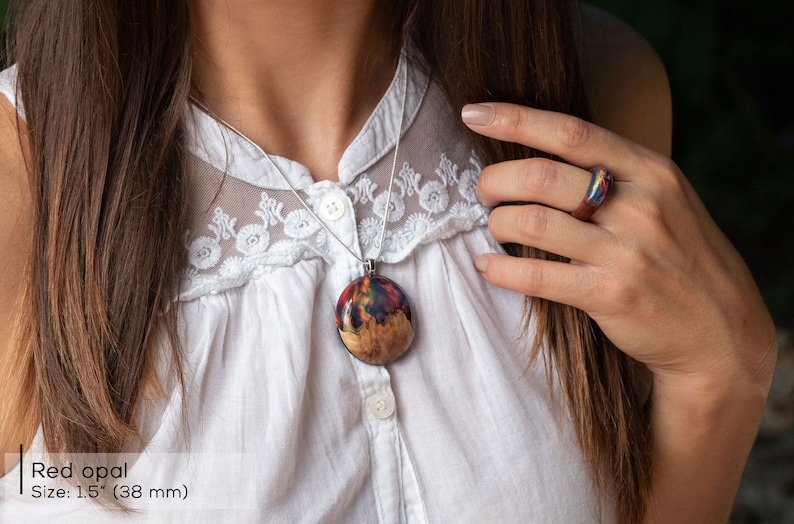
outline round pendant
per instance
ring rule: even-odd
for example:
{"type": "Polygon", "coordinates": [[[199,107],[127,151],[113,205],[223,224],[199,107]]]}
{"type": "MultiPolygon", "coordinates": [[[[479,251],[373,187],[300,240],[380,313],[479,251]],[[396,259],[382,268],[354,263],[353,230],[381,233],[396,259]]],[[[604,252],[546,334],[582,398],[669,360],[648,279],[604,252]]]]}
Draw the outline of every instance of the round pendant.
{"type": "Polygon", "coordinates": [[[414,338],[414,330],[409,302],[405,293],[394,281],[379,275],[365,275],[354,280],[344,289],[338,300],[335,312],[336,324],[342,341],[351,354],[363,362],[374,365],[384,365],[395,361],[405,353],[414,338]]]}

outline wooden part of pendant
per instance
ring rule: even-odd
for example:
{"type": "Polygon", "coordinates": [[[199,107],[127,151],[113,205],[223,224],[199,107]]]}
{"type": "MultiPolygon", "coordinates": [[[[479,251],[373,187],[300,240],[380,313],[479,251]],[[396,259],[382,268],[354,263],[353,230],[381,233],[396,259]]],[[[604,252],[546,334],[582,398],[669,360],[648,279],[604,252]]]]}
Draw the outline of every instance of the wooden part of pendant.
{"type": "Polygon", "coordinates": [[[351,282],[343,291],[338,300],[335,312],[336,324],[341,338],[348,351],[361,361],[374,365],[384,365],[395,361],[407,351],[414,337],[414,329],[409,301],[403,290],[394,281],[379,275],[365,275],[351,282]]]}

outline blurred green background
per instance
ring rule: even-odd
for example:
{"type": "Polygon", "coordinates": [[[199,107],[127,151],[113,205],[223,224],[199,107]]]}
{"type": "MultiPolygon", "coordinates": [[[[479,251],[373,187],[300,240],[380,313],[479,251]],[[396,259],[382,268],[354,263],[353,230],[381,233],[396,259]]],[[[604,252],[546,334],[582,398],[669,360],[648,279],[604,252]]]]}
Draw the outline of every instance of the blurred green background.
{"type": "MultiPolygon", "coordinates": [[[[776,384],[782,384],[770,398],[770,407],[777,409],[775,426],[763,426],[739,491],[731,522],[737,524],[794,522],[794,397],[794,359],[788,334],[794,332],[794,126],[794,2],[757,0],[753,3],[711,0],[594,0],[589,2],[619,16],[643,34],[658,52],[668,71],[674,102],[674,158],[693,183],[713,216],[749,264],[782,335],[781,358],[776,384]]],[[[7,0],[0,0],[0,20],[4,17],[7,0]]]]}
{"type": "Polygon", "coordinates": [[[613,13],[637,29],[654,47],[667,68],[672,91],[674,119],[673,157],[693,184],[716,221],[741,253],[758,283],[779,330],[780,344],[778,366],[759,435],[747,464],[729,524],[763,524],[794,523],[794,2],[763,0],[752,2],[705,0],[591,0],[593,4],[613,13]]]}
{"type": "Polygon", "coordinates": [[[789,329],[794,328],[794,149],[794,2],[758,0],[752,3],[710,0],[595,0],[591,2],[619,16],[638,30],[654,46],[668,69],[674,104],[674,159],[688,176],[718,223],[736,246],[751,268],[778,325],[789,329]]]}

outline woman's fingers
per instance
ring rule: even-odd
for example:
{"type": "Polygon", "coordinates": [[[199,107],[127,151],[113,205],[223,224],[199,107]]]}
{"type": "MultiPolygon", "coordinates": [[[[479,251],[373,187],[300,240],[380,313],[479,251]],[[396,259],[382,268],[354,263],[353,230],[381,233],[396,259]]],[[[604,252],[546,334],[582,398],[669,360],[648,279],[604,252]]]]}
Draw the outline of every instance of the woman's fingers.
{"type": "Polygon", "coordinates": [[[488,254],[477,256],[474,262],[476,267],[491,284],[530,296],[566,304],[583,309],[587,302],[592,302],[592,294],[588,284],[590,269],[584,266],[545,260],[520,258],[499,254],[488,254]]]}
{"type": "Polygon", "coordinates": [[[602,128],[571,115],[503,103],[467,104],[461,111],[462,120],[475,132],[495,139],[522,144],[560,157],[574,164],[588,169],[598,165],[604,165],[615,173],[616,179],[628,180],[633,172],[642,166],[650,151],[645,149],[602,128]]]}
{"type": "Polygon", "coordinates": [[[615,345],[659,375],[691,377],[713,375],[759,377],[756,361],[766,355],[771,323],[749,273],[734,249],[717,228],[682,173],[671,160],[597,126],[568,115],[507,104],[466,105],[461,116],[473,131],[492,138],[518,143],[555,155],[574,165],[536,158],[491,165],[482,172],[477,193],[486,205],[523,201],[531,204],[497,207],[489,217],[489,230],[496,240],[531,246],[567,257],[575,264],[491,254],[478,257],[475,263],[488,281],[500,287],[574,306],[588,313],[615,345]],[[581,203],[590,184],[590,168],[601,165],[612,171],[615,181],[603,204],[588,221],[581,221],[568,214],[581,203]]]}
{"type": "Polygon", "coordinates": [[[592,223],[579,221],[563,211],[540,205],[531,204],[527,205],[512,205],[502,206],[493,210],[489,219],[489,230],[493,238],[501,243],[515,243],[538,248],[589,265],[599,265],[605,262],[610,244],[611,235],[607,230],[592,223]]]}
{"type": "Polygon", "coordinates": [[[573,166],[543,158],[531,158],[529,159],[503,162],[487,166],[481,173],[477,191],[477,196],[484,205],[491,206],[506,202],[518,201],[539,203],[565,211],[571,212],[578,206],[586,192],[591,178],[590,173],[573,166]]]}

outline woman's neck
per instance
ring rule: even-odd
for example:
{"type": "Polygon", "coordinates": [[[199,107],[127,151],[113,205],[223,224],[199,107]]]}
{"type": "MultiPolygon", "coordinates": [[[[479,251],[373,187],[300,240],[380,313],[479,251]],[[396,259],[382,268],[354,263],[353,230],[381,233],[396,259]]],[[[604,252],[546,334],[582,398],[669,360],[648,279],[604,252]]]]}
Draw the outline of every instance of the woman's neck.
{"type": "Polygon", "coordinates": [[[338,161],[386,90],[393,75],[399,50],[390,43],[391,33],[374,0],[190,0],[195,48],[193,78],[202,98],[217,114],[270,153],[294,159],[307,166],[316,180],[327,179],[336,180],[338,161]]]}

